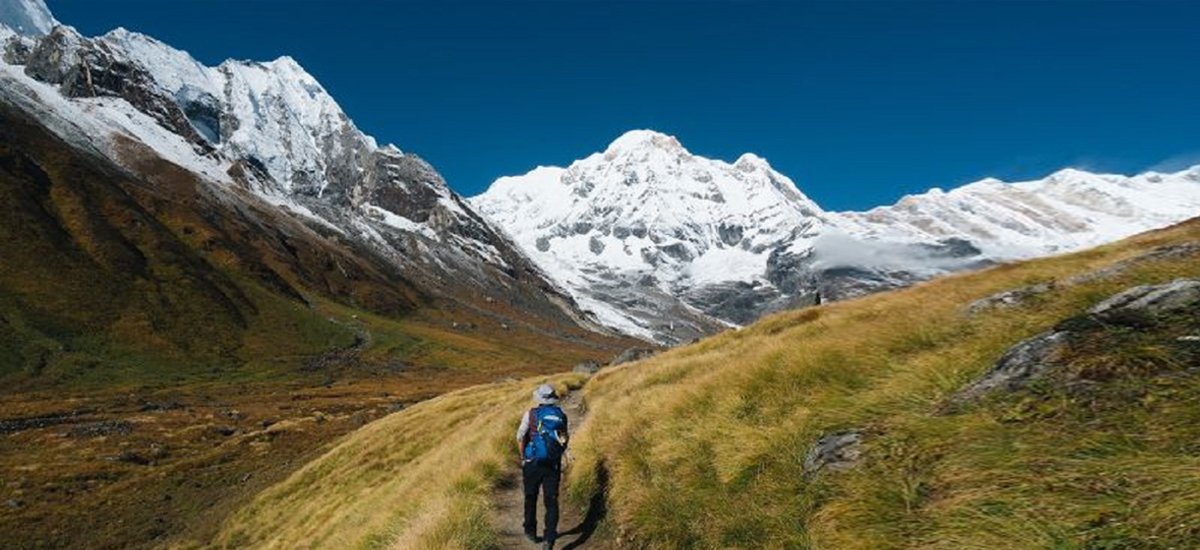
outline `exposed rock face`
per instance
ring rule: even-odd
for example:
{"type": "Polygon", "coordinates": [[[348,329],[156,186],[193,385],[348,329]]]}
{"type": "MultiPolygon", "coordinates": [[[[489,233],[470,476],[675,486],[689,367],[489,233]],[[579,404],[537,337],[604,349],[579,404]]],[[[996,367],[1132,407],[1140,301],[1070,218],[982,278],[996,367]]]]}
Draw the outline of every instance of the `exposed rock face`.
{"type": "Polygon", "coordinates": [[[808,452],[804,461],[803,467],[805,475],[814,475],[823,470],[837,471],[850,468],[857,464],[862,458],[862,443],[864,436],[860,431],[851,430],[826,435],[820,438],[808,452]]]}
{"type": "Polygon", "coordinates": [[[1090,314],[1110,319],[1120,315],[1132,313],[1155,317],[1182,311],[1200,312],[1200,279],[1178,279],[1169,283],[1160,285],[1148,285],[1131,288],[1098,304],[1089,310],[1090,314]]]}
{"type": "Polygon", "coordinates": [[[1012,391],[1021,387],[1031,380],[1042,375],[1056,366],[1055,358],[1069,343],[1070,333],[1066,331],[1049,331],[1023,341],[1006,352],[993,367],[986,372],[982,377],[959,392],[950,400],[955,403],[965,403],[979,398],[997,390],[1012,391]]]}
{"type": "Polygon", "coordinates": [[[1061,366],[1059,356],[1084,332],[1100,327],[1110,326],[1141,327],[1146,319],[1153,320],[1180,313],[1200,315],[1200,279],[1185,278],[1158,285],[1147,285],[1130,288],[1093,306],[1084,316],[1063,321],[1056,328],[1020,342],[1005,353],[990,370],[949,399],[950,405],[958,405],[973,401],[996,391],[1014,391],[1061,366]]]}

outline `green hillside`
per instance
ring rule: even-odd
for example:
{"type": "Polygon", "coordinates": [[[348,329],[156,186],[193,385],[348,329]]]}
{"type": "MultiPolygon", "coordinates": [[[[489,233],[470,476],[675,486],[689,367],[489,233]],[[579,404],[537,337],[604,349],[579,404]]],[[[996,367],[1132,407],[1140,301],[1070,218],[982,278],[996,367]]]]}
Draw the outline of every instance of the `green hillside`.
{"type": "MultiPolygon", "coordinates": [[[[1200,349],[1200,321],[1194,303],[1165,315],[1085,316],[1087,309],[1130,287],[1200,276],[1200,221],[1195,221],[1082,253],[992,268],[857,300],[784,313],[641,362],[603,371],[582,388],[589,417],[572,441],[576,458],[567,492],[577,507],[602,491],[607,515],[586,548],[1007,549],[1179,549],[1200,547],[1200,349]],[[1021,386],[966,399],[960,394],[1019,342],[1056,327],[1074,336],[1047,360],[1055,368],[1021,386]],[[814,444],[832,434],[851,434],[856,441],[825,460],[813,460],[814,444]],[[1010,306],[968,308],[975,301],[1006,291],[1032,287],[1024,299],[1010,306]]],[[[481,526],[493,491],[511,468],[509,434],[535,380],[482,387],[430,401],[377,421],[258,498],[226,524],[215,548],[490,548],[497,539],[481,526]]],[[[209,546],[197,540],[179,547],[209,546]]]]}

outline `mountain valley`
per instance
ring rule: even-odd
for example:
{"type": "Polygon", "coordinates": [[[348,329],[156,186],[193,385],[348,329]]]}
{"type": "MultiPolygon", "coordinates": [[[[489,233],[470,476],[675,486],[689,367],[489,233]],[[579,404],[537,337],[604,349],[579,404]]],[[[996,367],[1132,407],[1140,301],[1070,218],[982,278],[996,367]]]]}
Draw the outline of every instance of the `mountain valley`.
{"type": "Polygon", "coordinates": [[[588,419],[572,439],[575,461],[564,478],[564,501],[592,527],[569,547],[632,548],[1048,548],[1165,550],[1200,545],[1195,455],[1200,226],[1200,167],[1127,176],[1065,169],[1031,182],[984,180],[946,191],[937,189],[863,212],[826,211],[765,159],[749,152],[730,162],[693,155],[675,136],[632,129],[586,159],[500,179],[478,197],[461,197],[429,162],[361,131],[320,83],[290,56],[267,62],[229,60],[211,67],[157,39],[121,28],[91,38],[56,20],[43,0],[0,0],[0,383],[1,538],[6,549],[159,549],[294,548],[494,550],[503,546],[491,528],[497,493],[516,487],[510,458],[515,417],[535,384],[554,383],[588,419]]]}

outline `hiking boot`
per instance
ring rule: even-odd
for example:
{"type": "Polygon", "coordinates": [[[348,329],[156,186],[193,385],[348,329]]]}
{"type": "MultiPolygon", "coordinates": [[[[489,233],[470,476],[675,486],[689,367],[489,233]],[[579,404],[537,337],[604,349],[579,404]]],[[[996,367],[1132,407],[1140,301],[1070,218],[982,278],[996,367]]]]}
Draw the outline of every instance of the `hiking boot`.
{"type": "Polygon", "coordinates": [[[543,550],[554,550],[554,542],[552,541],[546,541],[543,547],[543,550]]]}
{"type": "Polygon", "coordinates": [[[533,543],[538,543],[543,542],[541,538],[536,536],[534,533],[526,532],[524,535],[526,539],[533,543]]]}

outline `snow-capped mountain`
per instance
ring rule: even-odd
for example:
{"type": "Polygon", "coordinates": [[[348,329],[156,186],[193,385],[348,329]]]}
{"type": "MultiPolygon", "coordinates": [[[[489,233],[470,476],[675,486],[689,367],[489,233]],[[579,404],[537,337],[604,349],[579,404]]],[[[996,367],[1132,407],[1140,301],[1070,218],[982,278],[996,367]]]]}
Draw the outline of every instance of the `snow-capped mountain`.
{"type": "Polygon", "coordinates": [[[1103,243],[1200,215],[1200,167],[1176,174],[1146,174],[1130,177],[1063,170],[1043,180],[1010,184],[988,179],[948,192],[937,190],[863,213],[824,211],[761,158],[746,153],[732,164],[691,155],[674,137],[639,129],[618,138],[605,150],[564,168],[541,167],[523,176],[501,178],[471,203],[506,230],[539,265],[604,322],[625,332],[668,342],[684,340],[705,329],[705,320],[741,325],[771,311],[824,300],[843,299],[989,263],[1069,251],[1103,243]]]}
{"type": "MultiPolygon", "coordinates": [[[[570,299],[550,283],[508,239],[472,210],[428,163],[391,145],[382,146],[358,129],[316,79],[288,56],[269,62],[227,61],[215,67],[205,66],[186,53],[145,35],[118,29],[96,38],[83,37],[73,28],[57,24],[42,0],[0,0],[0,100],[29,114],[75,147],[107,158],[151,181],[162,178],[161,170],[146,168],[155,159],[163,159],[200,177],[232,202],[266,203],[271,214],[298,218],[319,234],[378,254],[425,292],[509,316],[516,314],[526,319],[559,317],[593,327],[579,316],[570,299]]],[[[261,203],[237,208],[262,210],[261,203]]]]}
{"type": "Polygon", "coordinates": [[[157,158],[196,175],[241,208],[301,220],[317,235],[376,253],[424,291],[510,316],[563,316],[586,326],[571,298],[605,326],[659,342],[679,342],[780,309],[884,289],[992,262],[1074,250],[1172,223],[1200,212],[1200,170],[1126,177],[1065,170],[1043,180],[1010,184],[989,179],[947,192],[937,190],[863,213],[824,211],[761,158],[748,153],[731,163],[694,156],[672,137],[641,129],[620,137],[605,150],[564,168],[540,168],[522,177],[500,178],[485,195],[464,202],[426,162],[391,145],[381,146],[357,128],[315,78],[288,56],[269,62],[227,61],[213,68],[154,38],[121,29],[91,39],[57,22],[41,0],[0,0],[0,102],[28,113],[74,147],[111,160],[150,181],[163,178],[157,158]]]}
{"type": "Polygon", "coordinates": [[[876,239],[918,240],[960,238],[977,244],[988,257],[995,259],[1017,259],[1075,250],[1117,240],[1144,231],[1162,227],[1200,214],[1200,170],[1199,166],[1173,174],[1150,172],[1133,176],[1091,173],[1075,169],[1065,169],[1039,180],[1009,183],[994,179],[985,179],[946,192],[936,188],[922,195],[908,196],[891,206],[876,208],[863,213],[842,213],[842,226],[861,236],[876,239]]]}
{"type": "Polygon", "coordinates": [[[737,306],[726,300],[744,301],[749,294],[760,307],[785,307],[766,279],[771,252],[793,243],[805,242],[820,233],[826,214],[764,160],[747,154],[732,164],[691,155],[675,138],[650,131],[630,131],[604,150],[566,168],[540,168],[523,177],[503,178],[471,203],[507,230],[543,268],[574,293],[577,300],[607,324],[644,337],[684,340],[714,329],[714,322],[745,322],[750,319],[736,314],[710,316],[714,309],[737,306]]]}

